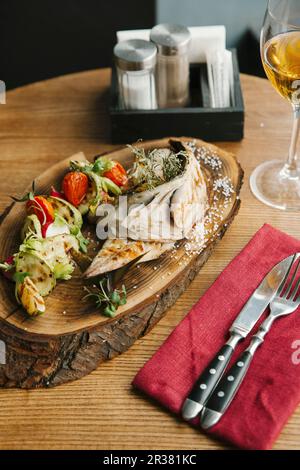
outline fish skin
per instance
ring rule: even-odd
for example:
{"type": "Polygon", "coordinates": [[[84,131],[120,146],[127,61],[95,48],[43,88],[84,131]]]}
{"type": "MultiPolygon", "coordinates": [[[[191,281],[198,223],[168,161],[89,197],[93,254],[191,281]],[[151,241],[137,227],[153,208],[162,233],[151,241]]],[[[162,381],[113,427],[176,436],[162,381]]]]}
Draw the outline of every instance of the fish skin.
{"type": "Polygon", "coordinates": [[[140,258],[138,262],[141,263],[152,261],[159,258],[165,253],[174,249],[175,245],[175,243],[171,242],[167,243],[151,242],[147,242],[152,246],[150,250],[141,258],[140,258]]]}
{"type": "Polygon", "coordinates": [[[194,157],[190,162],[186,183],[173,194],[171,201],[171,215],[174,221],[175,226],[180,227],[185,233],[185,237],[189,233],[193,226],[203,218],[207,207],[207,193],[206,186],[199,162],[194,157]]]}

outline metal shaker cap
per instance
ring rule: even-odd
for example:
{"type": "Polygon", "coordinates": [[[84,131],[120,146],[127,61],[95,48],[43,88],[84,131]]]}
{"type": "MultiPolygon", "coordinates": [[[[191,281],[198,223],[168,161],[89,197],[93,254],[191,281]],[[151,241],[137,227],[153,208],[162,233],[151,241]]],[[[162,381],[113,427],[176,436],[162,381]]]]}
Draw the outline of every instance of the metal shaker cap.
{"type": "Polygon", "coordinates": [[[145,70],[153,68],[156,62],[157,48],[154,44],[149,41],[138,39],[129,39],[131,40],[122,41],[116,44],[114,48],[114,54],[116,65],[121,69],[127,71],[132,71],[145,70]]]}
{"type": "Polygon", "coordinates": [[[175,55],[187,52],[191,37],[191,34],[187,27],[181,25],[169,24],[166,23],[158,25],[152,28],[150,38],[157,46],[159,53],[163,55],[175,55]]]}

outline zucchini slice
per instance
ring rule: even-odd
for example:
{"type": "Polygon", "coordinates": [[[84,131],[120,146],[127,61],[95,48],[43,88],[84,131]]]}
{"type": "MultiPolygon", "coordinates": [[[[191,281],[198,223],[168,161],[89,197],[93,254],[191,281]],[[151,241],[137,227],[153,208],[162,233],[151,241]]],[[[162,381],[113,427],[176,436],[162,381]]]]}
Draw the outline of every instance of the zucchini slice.
{"type": "Polygon", "coordinates": [[[68,254],[71,249],[78,251],[79,245],[77,240],[74,235],[63,234],[44,239],[41,243],[41,248],[38,254],[40,258],[44,260],[53,272],[56,265],[67,265],[71,262],[70,258],[68,254]]]}
{"type": "Polygon", "coordinates": [[[75,226],[81,228],[83,224],[82,216],[78,209],[76,208],[66,200],[51,196],[47,199],[51,202],[55,212],[66,221],[69,226],[75,226]]]}
{"type": "Polygon", "coordinates": [[[16,259],[16,273],[27,273],[30,278],[35,285],[38,291],[41,296],[46,296],[55,288],[56,282],[54,275],[51,268],[45,260],[40,257],[36,254],[32,253],[21,252],[16,259]]]}
{"type": "Polygon", "coordinates": [[[39,294],[38,290],[33,282],[30,277],[26,277],[23,282],[24,283],[19,284],[18,289],[18,297],[21,303],[27,312],[29,316],[35,316],[43,314],[45,311],[45,303],[43,297],[39,294]]]}
{"type": "Polygon", "coordinates": [[[41,225],[41,224],[38,218],[35,214],[31,214],[33,215],[28,215],[25,220],[23,227],[21,231],[21,238],[23,241],[26,237],[28,235],[31,233],[36,234],[38,238],[42,238],[41,225]]]}

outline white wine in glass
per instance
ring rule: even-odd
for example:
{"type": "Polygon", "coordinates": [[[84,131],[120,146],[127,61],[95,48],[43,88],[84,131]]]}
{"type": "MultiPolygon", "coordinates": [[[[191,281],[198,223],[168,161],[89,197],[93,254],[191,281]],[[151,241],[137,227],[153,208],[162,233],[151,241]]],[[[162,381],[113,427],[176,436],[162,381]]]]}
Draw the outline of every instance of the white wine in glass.
{"type": "Polygon", "coordinates": [[[277,160],[265,162],[255,169],[250,178],[250,183],[252,191],[258,199],[272,207],[284,210],[291,210],[300,211],[300,170],[297,157],[297,148],[300,126],[300,0],[269,0],[261,36],[261,53],[263,65],[268,78],[276,90],[286,99],[291,102],[294,115],[294,121],[291,144],[288,157],[286,161],[277,160]]]}

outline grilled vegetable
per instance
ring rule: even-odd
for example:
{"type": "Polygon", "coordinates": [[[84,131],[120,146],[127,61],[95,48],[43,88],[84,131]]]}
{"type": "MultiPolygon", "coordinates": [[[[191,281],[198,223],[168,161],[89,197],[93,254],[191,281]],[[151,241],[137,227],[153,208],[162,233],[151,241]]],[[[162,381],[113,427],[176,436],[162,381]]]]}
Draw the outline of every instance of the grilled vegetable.
{"type": "Polygon", "coordinates": [[[97,193],[97,189],[95,183],[91,180],[89,180],[89,182],[87,192],[85,197],[81,204],[78,207],[78,209],[82,215],[86,215],[89,211],[89,208],[93,201],[96,197],[97,193]]]}
{"type": "Polygon", "coordinates": [[[83,162],[71,161],[71,168],[78,171],[83,172],[89,179],[93,186],[94,197],[90,200],[89,205],[89,211],[93,214],[95,214],[98,206],[103,200],[103,196],[107,193],[111,193],[115,195],[121,195],[121,189],[111,180],[103,176],[104,173],[112,168],[113,163],[109,160],[102,157],[96,160],[93,164],[88,162],[83,162]]]}
{"type": "Polygon", "coordinates": [[[26,194],[21,198],[17,198],[13,197],[12,199],[17,202],[26,202],[26,207],[28,215],[35,215],[40,223],[41,227],[41,233],[44,238],[46,235],[46,231],[48,227],[54,220],[54,210],[52,205],[50,201],[46,197],[42,196],[36,196],[34,193],[35,189],[35,185],[33,181],[32,187],[32,191],[26,194]]]}
{"type": "MultiPolygon", "coordinates": [[[[89,180],[89,184],[88,189],[86,196],[83,201],[78,207],[78,209],[82,215],[86,215],[89,211],[90,207],[93,203],[97,196],[97,190],[95,182],[91,180],[89,180]]],[[[103,203],[114,203],[114,197],[110,196],[107,192],[102,190],[102,191],[101,195],[99,199],[103,203]]]]}
{"type": "MultiPolygon", "coordinates": [[[[50,267],[43,258],[41,258],[37,253],[33,251],[31,252],[21,252],[16,256],[15,263],[16,269],[16,273],[22,274],[26,273],[30,277],[36,288],[38,292],[41,296],[46,296],[52,291],[55,286],[56,282],[55,277],[50,267]]],[[[19,287],[17,281],[17,292],[19,287]]]]}
{"type": "Polygon", "coordinates": [[[47,227],[45,235],[45,238],[47,238],[59,235],[66,234],[70,234],[70,229],[68,225],[66,224],[62,218],[56,216],[54,222],[47,227]]]}
{"type": "Polygon", "coordinates": [[[122,165],[118,162],[113,162],[113,167],[109,170],[105,172],[104,172],[103,176],[104,176],[112,181],[118,186],[125,186],[128,182],[127,172],[126,171],[122,165]]]}
{"type": "Polygon", "coordinates": [[[79,248],[83,253],[87,253],[87,247],[89,243],[88,239],[86,239],[83,235],[81,231],[78,227],[74,226],[73,226],[70,231],[72,235],[76,238],[79,244],[79,248]]]}
{"type": "Polygon", "coordinates": [[[104,156],[99,156],[95,158],[94,163],[91,163],[87,162],[91,170],[101,176],[103,176],[105,172],[106,172],[112,169],[114,165],[114,162],[108,158],[104,156]]]}
{"type": "Polygon", "coordinates": [[[89,207],[90,213],[95,214],[97,209],[99,205],[103,200],[103,194],[106,193],[110,192],[116,195],[122,194],[121,193],[121,191],[118,186],[113,183],[112,181],[107,178],[102,177],[97,175],[96,173],[90,172],[88,175],[93,182],[94,182],[96,191],[96,195],[94,199],[91,203],[89,207]]]}
{"type": "Polygon", "coordinates": [[[70,254],[72,250],[77,252],[79,245],[77,239],[72,235],[64,234],[44,239],[33,236],[26,238],[20,248],[19,252],[14,257],[15,274],[12,276],[16,283],[16,297],[19,303],[21,303],[29,315],[37,315],[45,311],[44,301],[42,297],[46,296],[52,291],[56,284],[56,279],[69,280],[74,269],[74,265],[70,254]]]}
{"type": "Polygon", "coordinates": [[[19,284],[17,288],[17,294],[20,302],[30,316],[36,316],[41,314],[45,312],[45,303],[43,298],[40,294],[36,286],[30,277],[27,276],[22,283],[19,284]]]}
{"type": "Polygon", "coordinates": [[[79,171],[74,171],[66,174],[63,180],[62,187],[65,196],[68,202],[72,203],[76,207],[78,207],[86,196],[88,188],[88,179],[87,175],[79,171]]]}
{"type": "Polygon", "coordinates": [[[40,257],[47,263],[53,272],[56,270],[56,265],[60,265],[58,272],[62,269],[61,266],[63,265],[68,266],[71,262],[72,270],[73,272],[74,267],[71,261],[69,254],[72,249],[78,252],[79,245],[77,239],[71,235],[65,234],[47,238],[41,241],[40,242],[39,248],[38,252],[40,257]]]}
{"type": "Polygon", "coordinates": [[[43,227],[48,225],[54,221],[54,209],[50,201],[43,196],[35,196],[32,198],[30,197],[26,204],[28,214],[35,214],[43,227]]]}
{"type": "Polygon", "coordinates": [[[48,199],[51,203],[54,209],[55,213],[61,217],[69,226],[76,226],[81,228],[83,223],[82,217],[80,213],[77,208],[75,208],[72,204],[65,200],[60,198],[54,197],[49,197],[48,199]]]}
{"type": "Polygon", "coordinates": [[[73,272],[75,267],[73,263],[70,261],[68,264],[64,263],[56,263],[53,270],[54,275],[56,279],[61,280],[67,280],[71,279],[72,276],[71,276],[73,272]]]}
{"type": "Polygon", "coordinates": [[[34,234],[39,238],[42,238],[42,227],[40,222],[38,218],[35,214],[33,214],[26,217],[24,225],[21,231],[21,237],[23,241],[27,236],[34,234]]]}
{"type": "MultiPolygon", "coordinates": [[[[75,267],[72,256],[79,253],[79,249],[86,251],[87,240],[83,236],[81,232],[82,222],[82,216],[76,207],[68,201],[62,198],[56,190],[52,189],[50,197],[34,196],[34,184],[32,191],[17,201],[26,201],[26,208],[28,212],[22,231],[22,242],[17,253],[11,257],[5,262],[0,264],[0,269],[15,282],[15,294],[17,299],[31,316],[37,315],[45,311],[44,297],[52,291],[56,284],[57,279],[69,280],[75,267]]],[[[88,183],[88,177],[82,173],[80,179],[88,183]]],[[[85,193],[80,196],[80,200],[85,197],[85,193]]],[[[76,178],[80,174],[76,171],[76,178]]]]}
{"type": "Polygon", "coordinates": [[[84,272],[88,267],[91,263],[92,259],[86,254],[76,250],[72,249],[70,251],[72,258],[79,267],[82,272],[84,272]]]}

